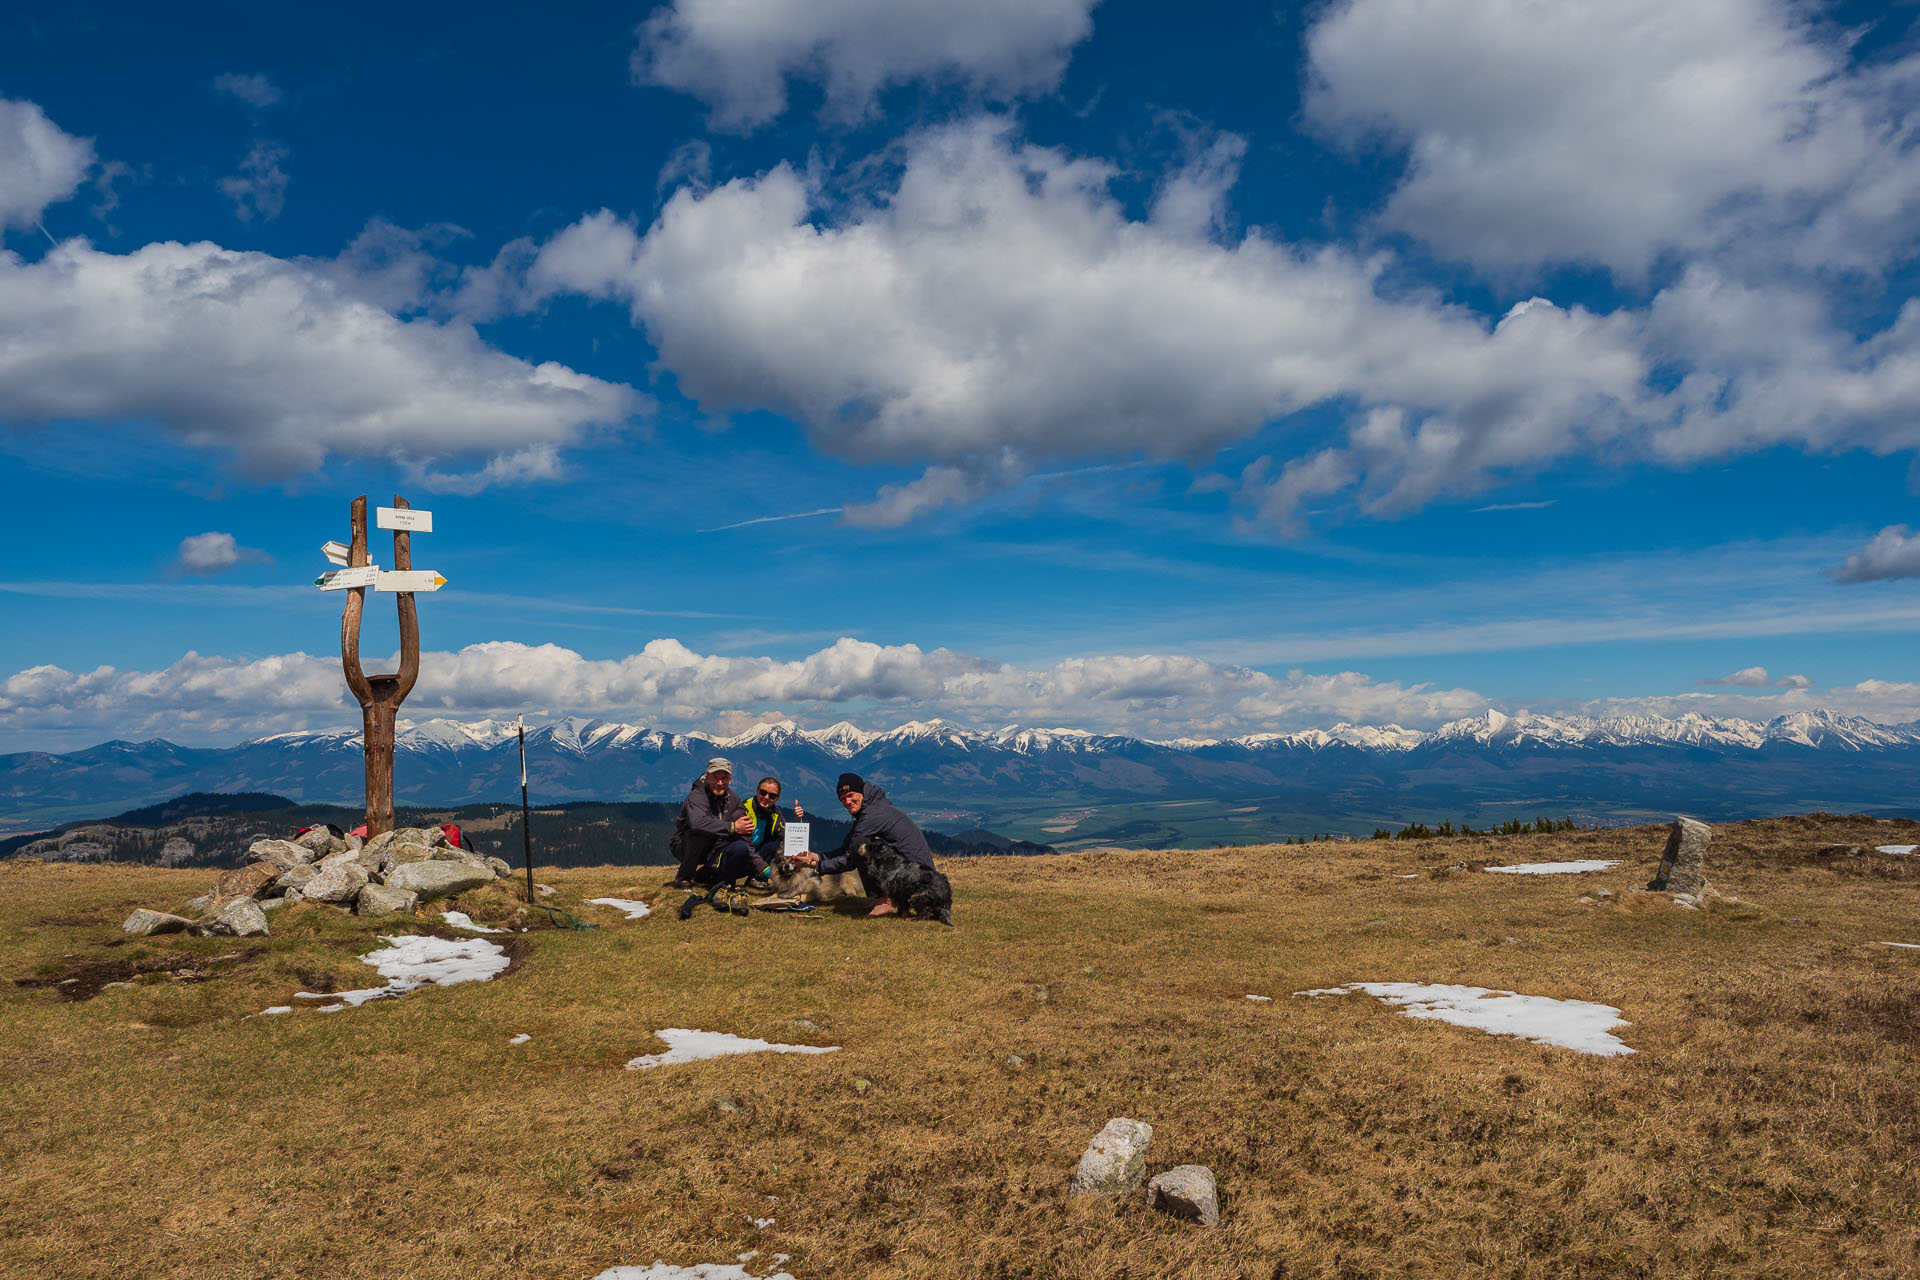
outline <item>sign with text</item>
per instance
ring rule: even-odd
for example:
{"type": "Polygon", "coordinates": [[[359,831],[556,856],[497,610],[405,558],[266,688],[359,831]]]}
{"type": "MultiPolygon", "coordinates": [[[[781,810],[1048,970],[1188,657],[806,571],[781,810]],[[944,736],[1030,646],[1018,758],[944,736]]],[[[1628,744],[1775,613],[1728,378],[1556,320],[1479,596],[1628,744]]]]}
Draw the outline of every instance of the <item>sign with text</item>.
{"type": "Polygon", "coordinates": [[[418,532],[433,532],[433,520],[431,511],[408,508],[377,507],[376,512],[376,524],[379,529],[418,532]]]}
{"type": "Polygon", "coordinates": [[[321,546],[322,554],[333,564],[343,567],[349,565],[350,548],[345,544],[335,541],[328,541],[321,546]]]}
{"type": "Polygon", "coordinates": [[[428,592],[437,590],[448,581],[433,570],[409,570],[405,571],[383,571],[377,574],[376,590],[383,592],[428,592]]]}
{"type": "Polygon", "coordinates": [[[380,574],[379,565],[368,565],[336,569],[323,574],[314,580],[315,585],[326,591],[370,587],[375,586],[380,574]]]}
{"type": "Polygon", "coordinates": [[[800,822],[790,822],[783,825],[783,855],[791,856],[809,851],[810,833],[810,823],[800,822]]]}

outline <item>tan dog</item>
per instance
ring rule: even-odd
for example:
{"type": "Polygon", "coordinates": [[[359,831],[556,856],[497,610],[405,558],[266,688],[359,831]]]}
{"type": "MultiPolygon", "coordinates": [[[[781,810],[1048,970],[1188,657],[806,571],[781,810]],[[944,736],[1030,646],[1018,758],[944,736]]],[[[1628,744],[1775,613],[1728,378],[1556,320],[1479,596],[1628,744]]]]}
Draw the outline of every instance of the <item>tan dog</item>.
{"type": "Polygon", "coordinates": [[[823,875],[813,868],[799,865],[784,855],[778,855],[771,862],[772,876],[769,882],[775,896],[757,905],[789,905],[793,903],[824,903],[843,897],[865,897],[865,892],[858,870],[823,875]]]}

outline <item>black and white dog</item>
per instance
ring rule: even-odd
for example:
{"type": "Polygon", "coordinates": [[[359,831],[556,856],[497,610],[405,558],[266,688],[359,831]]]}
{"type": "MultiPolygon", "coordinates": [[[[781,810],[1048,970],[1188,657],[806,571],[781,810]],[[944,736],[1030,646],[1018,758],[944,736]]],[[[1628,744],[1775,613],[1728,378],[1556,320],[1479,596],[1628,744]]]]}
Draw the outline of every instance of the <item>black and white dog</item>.
{"type": "Polygon", "coordinates": [[[934,919],[951,926],[951,890],[947,876],[908,858],[886,841],[875,839],[862,842],[860,853],[865,860],[867,872],[882,896],[892,901],[903,915],[934,919]]]}

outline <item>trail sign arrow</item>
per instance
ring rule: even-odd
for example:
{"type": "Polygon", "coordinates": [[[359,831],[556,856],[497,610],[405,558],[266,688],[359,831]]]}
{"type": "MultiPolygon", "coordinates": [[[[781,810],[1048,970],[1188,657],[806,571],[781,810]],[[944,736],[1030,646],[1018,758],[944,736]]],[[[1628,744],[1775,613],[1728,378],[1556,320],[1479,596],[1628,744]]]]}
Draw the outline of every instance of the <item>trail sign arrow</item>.
{"type": "Polygon", "coordinates": [[[367,565],[341,568],[329,571],[314,580],[314,584],[324,591],[371,587],[375,586],[381,573],[378,565],[367,565]]]}
{"type": "Polygon", "coordinates": [[[321,552],[333,564],[344,567],[349,564],[350,549],[347,545],[336,541],[328,541],[322,545],[321,552]]]}
{"type": "Polygon", "coordinates": [[[428,592],[437,590],[448,581],[433,570],[378,571],[375,587],[378,592],[428,592]]]}
{"type": "Polygon", "coordinates": [[[407,508],[377,507],[376,512],[376,524],[379,529],[418,532],[433,532],[432,512],[424,510],[407,508]]]}

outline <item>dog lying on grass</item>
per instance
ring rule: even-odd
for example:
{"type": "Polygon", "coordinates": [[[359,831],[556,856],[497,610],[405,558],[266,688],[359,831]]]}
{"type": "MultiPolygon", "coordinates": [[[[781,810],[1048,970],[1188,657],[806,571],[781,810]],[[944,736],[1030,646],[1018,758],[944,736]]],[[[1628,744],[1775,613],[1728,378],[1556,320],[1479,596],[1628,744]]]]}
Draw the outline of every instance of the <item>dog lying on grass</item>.
{"type": "Polygon", "coordinates": [[[849,871],[822,876],[815,868],[800,865],[785,855],[778,855],[771,862],[772,875],[769,882],[775,894],[766,903],[790,904],[799,903],[823,903],[844,897],[864,897],[864,889],[857,871],[849,871]]]}
{"type": "Polygon", "coordinates": [[[861,849],[871,877],[876,881],[882,896],[891,900],[901,915],[937,920],[951,927],[951,889],[947,877],[938,871],[910,859],[885,841],[873,840],[862,843],[861,849]]]}

